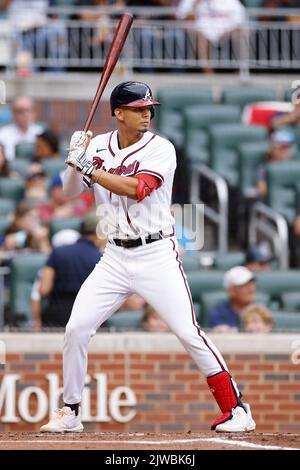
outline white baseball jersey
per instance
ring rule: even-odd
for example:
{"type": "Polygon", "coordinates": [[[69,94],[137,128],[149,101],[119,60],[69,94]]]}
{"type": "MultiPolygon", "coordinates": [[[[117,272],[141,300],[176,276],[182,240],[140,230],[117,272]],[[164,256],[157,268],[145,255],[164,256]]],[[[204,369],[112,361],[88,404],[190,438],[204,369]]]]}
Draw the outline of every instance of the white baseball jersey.
{"type": "Polygon", "coordinates": [[[96,136],[89,145],[86,155],[94,164],[97,169],[102,169],[113,174],[123,176],[132,176],[144,173],[155,176],[160,180],[160,186],[140,202],[125,196],[119,196],[102,187],[98,184],[93,185],[95,200],[99,216],[101,213],[100,223],[105,234],[111,237],[122,238],[126,237],[133,238],[162,231],[165,236],[173,233],[174,219],[170,211],[173,179],[176,166],[176,153],[173,144],[167,140],[149,131],[145,133],[139,141],[128,147],[120,149],[118,144],[117,131],[108,133],[96,136]]]}

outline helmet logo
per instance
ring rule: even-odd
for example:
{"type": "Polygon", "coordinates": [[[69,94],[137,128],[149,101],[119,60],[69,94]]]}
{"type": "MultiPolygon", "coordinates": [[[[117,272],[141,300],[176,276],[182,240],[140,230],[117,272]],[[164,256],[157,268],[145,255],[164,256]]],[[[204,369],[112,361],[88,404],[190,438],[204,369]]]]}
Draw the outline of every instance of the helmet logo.
{"type": "Polygon", "coordinates": [[[148,88],[144,98],[142,99],[145,100],[151,100],[152,98],[151,93],[149,89],[148,88]]]}

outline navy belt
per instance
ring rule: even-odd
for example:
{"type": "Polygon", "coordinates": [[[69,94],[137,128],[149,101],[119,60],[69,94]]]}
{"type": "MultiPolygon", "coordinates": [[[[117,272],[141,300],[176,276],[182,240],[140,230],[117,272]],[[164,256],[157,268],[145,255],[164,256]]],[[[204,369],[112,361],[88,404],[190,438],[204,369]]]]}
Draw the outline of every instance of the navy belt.
{"type": "Polygon", "coordinates": [[[163,237],[159,232],[157,233],[151,234],[147,236],[138,238],[136,239],[121,239],[113,238],[112,241],[115,245],[125,248],[133,248],[154,242],[160,240],[165,237],[163,237]]]}

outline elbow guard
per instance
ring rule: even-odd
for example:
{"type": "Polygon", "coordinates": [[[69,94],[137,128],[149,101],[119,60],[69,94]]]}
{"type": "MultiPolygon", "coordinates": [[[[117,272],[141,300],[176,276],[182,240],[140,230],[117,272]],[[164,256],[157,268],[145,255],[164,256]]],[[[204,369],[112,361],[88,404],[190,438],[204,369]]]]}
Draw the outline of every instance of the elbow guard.
{"type": "Polygon", "coordinates": [[[138,182],[137,191],[137,198],[138,202],[141,202],[146,196],[150,196],[152,192],[160,186],[160,180],[155,176],[141,173],[137,175],[138,182]]]}

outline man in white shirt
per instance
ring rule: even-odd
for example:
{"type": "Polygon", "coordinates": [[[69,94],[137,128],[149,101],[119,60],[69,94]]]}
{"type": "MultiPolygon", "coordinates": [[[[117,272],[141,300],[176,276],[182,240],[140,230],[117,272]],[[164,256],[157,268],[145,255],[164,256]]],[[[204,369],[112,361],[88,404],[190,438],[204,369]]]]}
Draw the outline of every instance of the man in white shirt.
{"type": "Polygon", "coordinates": [[[12,104],[12,113],[14,122],[1,128],[0,131],[0,142],[4,148],[6,160],[13,160],[15,157],[16,145],[20,143],[34,143],[37,135],[38,135],[43,131],[43,127],[41,125],[34,123],[34,104],[32,98],[22,96],[15,98],[12,104]]]}

